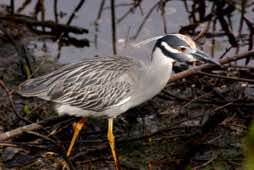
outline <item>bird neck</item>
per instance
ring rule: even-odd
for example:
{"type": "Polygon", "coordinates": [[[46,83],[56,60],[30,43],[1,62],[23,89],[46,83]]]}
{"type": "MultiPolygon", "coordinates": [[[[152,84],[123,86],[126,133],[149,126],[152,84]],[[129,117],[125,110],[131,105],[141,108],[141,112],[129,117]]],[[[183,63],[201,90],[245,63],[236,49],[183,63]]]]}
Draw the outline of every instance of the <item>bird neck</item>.
{"type": "Polygon", "coordinates": [[[155,48],[154,52],[153,50],[151,65],[150,63],[149,70],[149,75],[154,78],[159,78],[161,82],[158,83],[163,84],[162,86],[166,84],[172,73],[172,69],[174,60],[165,56],[159,48],[155,48]]]}
{"type": "Polygon", "coordinates": [[[159,67],[167,66],[168,67],[170,66],[172,70],[172,66],[175,61],[176,60],[172,60],[174,59],[168,57],[164,54],[160,48],[156,47],[153,51],[151,60],[152,65],[157,65],[159,67]]]}

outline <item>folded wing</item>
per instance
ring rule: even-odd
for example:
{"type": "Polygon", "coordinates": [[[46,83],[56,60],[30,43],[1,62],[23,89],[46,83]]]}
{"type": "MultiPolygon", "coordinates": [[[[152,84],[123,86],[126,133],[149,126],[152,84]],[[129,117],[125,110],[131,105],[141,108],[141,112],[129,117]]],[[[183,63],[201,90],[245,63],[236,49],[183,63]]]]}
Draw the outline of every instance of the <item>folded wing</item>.
{"type": "Polygon", "coordinates": [[[102,111],[112,106],[117,104],[130,96],[133,91],[133,86],[135,86],[135,74],[133,74],[135,70],[139,70],[141,66],[140,63],[133,59],[119,56],[113,57],[99,57],[88,59],[76,64],[71,64],[61,68],[51,73],[34,79],[30,79],[21,86],[20,94],[27,97],[33,96],[63,104],[79,107],[85,110],[102,111]]]}

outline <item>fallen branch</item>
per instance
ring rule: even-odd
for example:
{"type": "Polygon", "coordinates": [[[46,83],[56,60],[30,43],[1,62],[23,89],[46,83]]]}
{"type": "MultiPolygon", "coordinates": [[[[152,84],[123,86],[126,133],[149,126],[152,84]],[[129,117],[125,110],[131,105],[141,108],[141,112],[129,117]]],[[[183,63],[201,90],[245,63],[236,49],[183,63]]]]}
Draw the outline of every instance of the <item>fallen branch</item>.
{"type": "Polygon", "coordinates": [[[68,25],[55,23],[54,21],[37,21],[31,18],[24,16],[20,15],[22,16],[15,15],[17,16],[8,16],[0,17],[0,20],[8,20],[20,23],[23,23],[32,26],[39,26],[46,27],[50,28],[54,30],[60,30],[64,32],[71,32],[77,34],[81,34],[88,33],[88,31],[87,29],[74,26],[70,26],[68,25]]]}
{"type": "Polygon", "coordinates": [[[17,136],[24,133],[24,132],[29,131],[36,130],[42,128],[43,126],[37,123],[34,123],[24,126],[18,128],[10,131],[5,132],[0,134],[0,141],[4,141],[16,136],[17,136]]]}
{"type": "Polygon", "coordinates": [[[57,124],[55,123],[61,122],[67,119],[75,119],[75,117],[71,117],[66,115],[64,116],[57,116],[41,121],[37,123],[33,123],[28,125],[17,128],[16,129],[1,133],[0,134],[0,141],[5,141],[11,138],[16,137],[23,134],[23,133],[32,131],[41,129],[47,126],[51,126],[57,124]]]}

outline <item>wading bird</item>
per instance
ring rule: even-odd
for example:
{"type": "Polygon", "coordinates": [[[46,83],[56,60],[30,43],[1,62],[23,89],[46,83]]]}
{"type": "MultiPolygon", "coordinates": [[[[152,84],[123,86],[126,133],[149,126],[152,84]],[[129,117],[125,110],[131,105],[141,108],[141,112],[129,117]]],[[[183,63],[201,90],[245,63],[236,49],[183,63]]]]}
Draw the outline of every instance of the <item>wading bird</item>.
{"type": "Polygon", "coordinates": [[[160,92],[166,85],[171,75],[174,62],[181,62],[192,63],[198,60],[214,64],[219,64],[213,61],[203,52],[197,48],[195,43],[190,37],[180,34],[168,34],[157,39],[148,63],[142,61],[134,58],[121,56],[101,57],[86,59],[76,64],[69,64],[55,71],[43,76],[28,80],[21,87],[20,94],[29,97],[37,97],[56,103],[55,108],[59,114],[67,114],[81,117],[80,121],[76,123],[73,136],[66,155],[70,156],[72,148],[81,129],[85,123],[84,117],[106,117],[108,120],[108,131],[107,135],[109,142],[116,169],[120,169],[119,162],[115,147],[115,141],[113,133],[113,119],[122,113],[150,99],[160,92]]]}

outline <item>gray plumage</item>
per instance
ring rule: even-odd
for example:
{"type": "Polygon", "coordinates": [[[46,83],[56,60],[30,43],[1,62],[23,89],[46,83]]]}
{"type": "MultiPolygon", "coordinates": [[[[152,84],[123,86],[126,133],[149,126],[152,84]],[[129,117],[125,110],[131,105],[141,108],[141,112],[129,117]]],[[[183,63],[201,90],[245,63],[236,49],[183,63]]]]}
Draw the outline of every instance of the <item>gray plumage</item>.
{"type": "Polygon", "coordinates": [[[119,56],[114,56],[112,57],[97,57],[86,59],[79,63],[75,64],[70,64],[44,76],[29,80],[21,86],[19,93],[25,96],[35,96],[46,100],[77,107],[95,112],[102,112],[112,106],[115,105],[125,98],[129,97],[133,91],[132,89],[135,84],[135,79],[131,78],[141,65],[138,61],[131,58],[119,56]]]}
{"type": "Polygon", "coordinates": [[[20,94],[28,97],[32,96],[55,102],[57,110],[59,114],[68,114],[78,116],[100,116],[115,117],[132,107],[136,106],[150,99],[160,92],[166,85],[171,75],[173,63],[176,61],[183,62],[191,62],[196,61],[196,58],[205,62],[216,63],[208,59],[205,53],[197,49],[195,44],[189,37],[179,34],[170,34],[158,39],[152,52],[152,56],[147,64],[142,61],[134,58],[120,56],[106,57],[97,57],[83,60],[80,63],[67,65],[53,72],[43,76],[26,81],[21,87],[20,94]]]}

